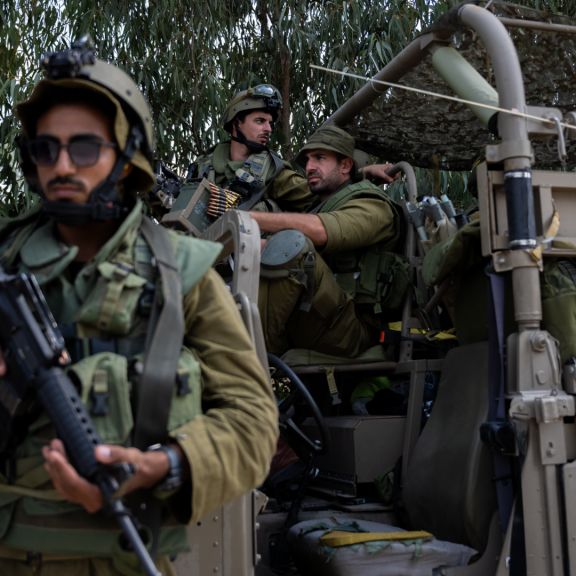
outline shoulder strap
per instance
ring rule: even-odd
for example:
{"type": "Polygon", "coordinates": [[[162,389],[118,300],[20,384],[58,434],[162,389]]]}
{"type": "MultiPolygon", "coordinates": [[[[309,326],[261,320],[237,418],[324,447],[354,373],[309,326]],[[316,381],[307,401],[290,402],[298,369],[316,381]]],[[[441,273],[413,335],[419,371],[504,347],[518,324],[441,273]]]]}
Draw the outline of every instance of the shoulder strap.
{"type": "Polygon", "coordinates": [[[181,283],[172,245],[167,230],[144,217],[141,230],[148,243],[157,262],[160,274],[161,290],[156,291],[151,321],[152,328],[146,345],[143,374],[139,385],[136,426],[134,436],[134,444],[137,448],[145,449],[153,443],[165,441],[167,434],[167,425],[171,404],[173,387],[184,334],[184,319],[182,305],[181,283]]]}
{"type": "Polygon", "coordinates": [[[270,181],[274,179],[278,174],[279,172],[285,168],[286,168],[286,163],[275,152],[271,151],[270,150],[270,155],[272,159],[274,166],[274,171],[270,179],[270,181]]]}
{"type": "Polygon", "coordinates": [[[263,166],[261,175],[263,190],[267,190],[274,181],[279,172],[286,167],[285,163],[275,152],[268,150],[267,152],[265,165],[263,166]]]}
{"type": "Polygon", "coordinates": [[[388,196],[385,191],[365,181],[360,181],[355,183],[345,186],[327,199],[324,203],[320,204],[315,210],[317,212],[327,212],[337,209],[343,203],[348,201],[352,198],[361,196],[368,197],[378,198],[392,205],[391,199],[388,196]]]}

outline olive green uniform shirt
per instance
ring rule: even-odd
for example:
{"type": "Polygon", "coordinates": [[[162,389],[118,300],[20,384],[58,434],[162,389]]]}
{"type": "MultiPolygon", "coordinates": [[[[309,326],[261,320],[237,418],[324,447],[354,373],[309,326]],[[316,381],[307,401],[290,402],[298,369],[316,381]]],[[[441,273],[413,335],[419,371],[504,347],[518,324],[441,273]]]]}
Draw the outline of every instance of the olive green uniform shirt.
{"type": "Polygon", "coordinates": [[[257,486],[265,479],[276,444],[278,429],[277,410],[270,383],[261,366],[237,309],[224,283],[214,270],[210,270],[197,286],[185,296],[186,344],[196,351],[201,364],[203,380],[203,404],[208,408],[205,412],[177,431],[179,443],[185,451],[192,470],[192,521],[197,520],[223,503],[257,486]]]}
{"type": "MultiPolygon", "coordinates": [[[[267,475],[270,462],[275,450],[278,432],[277,409],[268,376],[262,368],[236,306],[225,284],[213,269],[209,269],[199,281],[186,291],[183,297],[185,328],[184,345],[194,352],[201,369],[203,413],[172,431],[172,435],[182,447],[191,469],[191,482],[174,495],[171,507],[182,522],[196,521],[226,502],[261,484],[267,475]]],[[[63,264],[63,269],[51,278],[44,278],[43,287],[58,322],[71,320],[65,317],[87,298],[94,284],[90,281],[95,261],[101,261],[113,256],[132,233],[138,234],[142,214],[139,202],[115,234],[92,260],[74,278],[67,274],[67,267],[73,262],[77,249],[63,244],[56,238],[53,224],[48,222],[36,229],[19,250],[16,265],[22,271],[49,263],[47,275],[63,264]],[[54,302],[54,294],[65,294],[65,303],[54,302]],[[50,286],[60,283],[68,289],[50,290],[50,286]]],[[[0,533],[0,568],[13,561],[6,549],[7,542],[0,533]]],[[[88,522],[93,522],[98,526],[100,515],[84,514],[88,522]]],[[[23,574],[43,574],[30,565],[23,574]]],[[[30,551],[34,552],[41,543],[30,539],[30,551]]],[[[115,570],[102,568],[97,574],[116,574],[115,570]]],[[[177,260],[190,258],[179,250],[177,260]]],[[[59,542],[63,549],[58,553],[65,556],[65,542],[59,542]]],[[[40,446],[37,446],[37,459],[41,463],[40,446]]],[[[109,565],[110,561],[103,559],[104,564],[109,565]]],[[[52,527],[56,517],[50,519],[52,527]]],[[[85,572],[73,571],[74,575],[85,572]]]]}
{"type": "Polygon", "coordinates": [[[372,198],[356,198],[348,201],[336,210],[324,213],[320,212],[317,214],[326,230],[327,236],[327,242],[321,252],[326,255],[347,250],[354,250],[382,242],[391,241],[397,236],[395,216],[390,205],[380,199],[372,198]]]}

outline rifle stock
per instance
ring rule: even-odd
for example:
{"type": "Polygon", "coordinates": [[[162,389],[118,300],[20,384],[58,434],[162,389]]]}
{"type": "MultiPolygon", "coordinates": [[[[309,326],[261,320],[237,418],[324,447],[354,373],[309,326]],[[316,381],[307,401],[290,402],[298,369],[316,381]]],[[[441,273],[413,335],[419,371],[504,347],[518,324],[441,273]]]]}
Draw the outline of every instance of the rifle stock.
{"type": "Polygon", "coordinates": [[[7,375],[0,383],[0,415],[2,435],[0,442],[0,454],[9,448],[8,439],[11,433],[21,429],[18,423],[25,415],[32,402],[39,401],[51,420],[59,437],[64,443],[69,460],[79,474],[100,488],[107,508],[114,515],[131,547],[137,556],[145,573],[149,576],[161,576],[147,550],[129,511],[120,498],[114,497],[121,483],[129,473],[127,467],[107,467],[95,460],[94,449],[101,440],[72,382],[62,368],[70,362],[63,338],[34,277],[28,274],[8,275],[0,266],[0,349],[4,355],[7,367],[7,375]]]}

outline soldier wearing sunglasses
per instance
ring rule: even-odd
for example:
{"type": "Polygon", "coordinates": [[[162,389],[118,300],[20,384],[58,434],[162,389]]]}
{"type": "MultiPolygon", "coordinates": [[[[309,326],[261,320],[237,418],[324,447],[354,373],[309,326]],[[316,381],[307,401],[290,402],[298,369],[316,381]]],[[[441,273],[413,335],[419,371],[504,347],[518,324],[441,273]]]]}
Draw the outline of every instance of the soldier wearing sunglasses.
{"type": "MultiPolygon", "coordinates": [[[[104,465],[127,463],[135,471],[122,487],[151,546],[157,565],[165,576],[173,573],[169,559],[187,548],[186,523],[199,520],[204,514],[263,482],[277,440],[277,412],[271,389],[234,303],[220,277],[210,268],[221,247],[162,228],[144,216],[139,196],[153,187],[153,126],[148,105],[135,83],[121,70],[96,58],[87,42],[81,40],[68,49],[43,58],[45,77],[36,85],[29,99],[15,107],[23,129],[19,144],[25,178],[40,200],[38,208],[13,220],[0,221],[0,263],[9,273],[33,272],[62,331],[72,362],[67,371],[105,443],[95,449],[95,458],[104,465]]],[[[21,576],[41,575],[47,566],[51,574],[115,576],[140,574],[135,554],[123,544],[116,522],[104,513],[100,488],[78,475],[66,457],[66,438],[56,439],[53,426],[44,413],[27,415],[25,434],[0,456],[0,573],[21,576]]],[[[0,387],[10,379],[10,363],[0,352],[0,387]]]]}

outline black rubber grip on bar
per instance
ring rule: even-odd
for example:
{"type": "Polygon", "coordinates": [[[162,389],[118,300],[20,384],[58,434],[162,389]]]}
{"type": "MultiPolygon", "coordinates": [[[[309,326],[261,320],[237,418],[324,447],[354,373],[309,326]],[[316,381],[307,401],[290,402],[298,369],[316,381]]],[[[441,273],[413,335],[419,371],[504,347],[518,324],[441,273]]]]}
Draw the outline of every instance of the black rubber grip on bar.
{"type": "Polygon", "coordinates": [[[534,204],[531,172],[527,169],[522,169],[505,172],[504,177],[504,185],[506,196],[506,200],[508,224],[509,245],[510,249],[520,249],[536,247],[536,232],[534,212],[534,204]]]}

